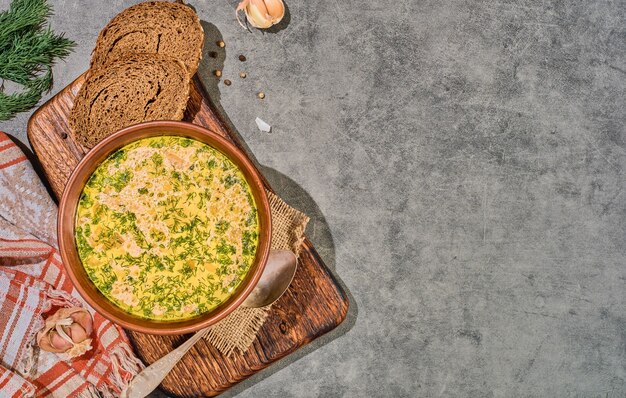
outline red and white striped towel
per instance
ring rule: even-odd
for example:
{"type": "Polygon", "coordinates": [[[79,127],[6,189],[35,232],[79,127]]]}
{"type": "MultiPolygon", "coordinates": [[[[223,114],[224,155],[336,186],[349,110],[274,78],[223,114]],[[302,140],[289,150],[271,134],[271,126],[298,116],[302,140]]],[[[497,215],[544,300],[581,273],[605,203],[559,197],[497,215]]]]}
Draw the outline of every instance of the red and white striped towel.
{"type": "Polygon", "coordinates": [[[123,330],[93,311],[81,298],[66,275],[57,250],[56,231],[56,207],[30,164],[22,152],[5,133],[0,132],[0,397],[116,397],[143,365],[133,354],[127,338],[123,330]],[[46,314],[57,307],[85,306],[92,313],[94,330],[92,349],[85,354],[70,361],[63,361],[55,354],[39,350],[35,344],[36,332],[43,326],[46,314]]]}

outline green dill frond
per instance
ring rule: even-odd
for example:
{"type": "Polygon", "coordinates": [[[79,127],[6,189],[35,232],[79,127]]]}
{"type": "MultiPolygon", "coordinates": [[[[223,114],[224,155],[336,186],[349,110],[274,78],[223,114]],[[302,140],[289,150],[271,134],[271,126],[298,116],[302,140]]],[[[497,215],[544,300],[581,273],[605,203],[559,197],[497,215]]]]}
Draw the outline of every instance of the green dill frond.
{"type": "Polygon", "coordinates": [[[37,30],[41,28],[47,19],[52,13],[51,7],[47,4],[45,0],[13,0],[8,11],[0,13],[0,46],[5,45],[13,35],[18,34],[25,29],[33,29],[37,30]]]}
{"type": "Polygon", "coordinates": [[[49,91],[52,85],[52,74],[51,69],[57,59],[65,58],[76,44],[62,35],[55,34],[49,27],[45,27],[46,19],[51,15],[52,11],[46,0],[13,0],[8,10],[0,13],[0,80],[11,81],[23,86],[23,92],[8,94],[4,92],[4,87],[0,85],[0,120],[6,120],[12,118],[16,113],[25,111],[35,106],[39,101],[43,93],[49,91]]]}
{"type": "Polygon", "coordinates": [[[25,111],[35,106],[41,98],[41,93],[35,90],[28,90],[21,93],[14,93],[10,95],[0,92],[0,120],[8,120],[16,113],[25,111]]]}

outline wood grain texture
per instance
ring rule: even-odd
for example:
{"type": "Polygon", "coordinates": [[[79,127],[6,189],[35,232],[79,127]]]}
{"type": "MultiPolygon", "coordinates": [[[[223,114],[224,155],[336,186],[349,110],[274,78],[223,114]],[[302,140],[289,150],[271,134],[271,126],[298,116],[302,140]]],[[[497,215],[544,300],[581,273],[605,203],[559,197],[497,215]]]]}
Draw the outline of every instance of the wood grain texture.
{"type": "MultiPolygon", "coordinates": [[[[213,347],[203,340],[196,344],[164,381],[161,387],[169,395],[183,397],[214,396],[284,357],[338,326],[345,318],[348,308],[348,301],[346,295],[326,267],[309,240],[305,239],[299,259],[299,267],[290,288],[272,308],[266,322],[259,332],[256,340],[245,354],[236,354],[229,358],[224,357],[213,347]]],[[[32,115],[28,125],[28,137],[54,193],[59,198],[72,171],[87,151],[72,141],[67,120],[73,104],[73,100],[86,76],[82,75],[46,103],[32,115]]],[[[245,152],[236,134],[231,132],[220,118],[197,77],[193,81],[190,99],[184,119],[205,127],[227,138],[245,152]]],[[[150,364],[184,342],[189,336],[158,336],[128,331],[137,354],[145,363],[150,364]]],[[[264,184],[271,190],[265,179],[264,184]]]]}

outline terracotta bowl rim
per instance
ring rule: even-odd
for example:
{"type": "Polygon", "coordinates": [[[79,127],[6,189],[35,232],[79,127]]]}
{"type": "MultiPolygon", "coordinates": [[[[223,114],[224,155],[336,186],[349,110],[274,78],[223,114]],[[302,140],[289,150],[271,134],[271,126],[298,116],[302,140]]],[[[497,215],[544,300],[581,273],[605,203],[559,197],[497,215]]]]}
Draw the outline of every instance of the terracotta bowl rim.
{"type": "Polygon", "coordinates": [[[60,200],[57,221],[58,243],[63,264],[74,286],[87,303],[107,319],[127,329],[144,333],[162,335],[184,334],[196,331],[216,323],[237,309],[252,291],[263,273],[270,252],[272,224],[269,202],[260,172],[244,152],[228,140],[207,128],[187,122],[175,121],[154,121],[136,124],[122,129],[104,139],[85,154],[71,173],[60,200]],[[188,137],[205,143],[220,151],[236,164],[246,178],[255,200],[259,219],[259,239],[254,263],[237,289],[236,293],[215,309],[191,319],[179,321],[155,321],[130,315],[119,308],[97,290],[86,274],[78,256],[75,239],[75,214],[79,198],[85,183],[101,162],[116,150],[139,139],[155,136],[185,136],[185,132],[188,137]],[[78,275],[75,268],[83,269],[84,275],[78,275]],[[68,217],[73,222],[63,222],[68,217]]]}

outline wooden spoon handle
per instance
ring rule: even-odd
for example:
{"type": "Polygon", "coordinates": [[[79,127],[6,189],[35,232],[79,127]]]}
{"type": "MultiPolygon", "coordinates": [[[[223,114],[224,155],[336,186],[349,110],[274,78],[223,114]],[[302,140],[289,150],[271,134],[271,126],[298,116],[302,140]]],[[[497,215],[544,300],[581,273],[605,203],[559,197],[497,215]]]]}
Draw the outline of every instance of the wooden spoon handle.
{"type": "Polygon", "coordinates": [[[135,376],[126,388],[121,393],[121,398],[144,398],[158,387],[158,386],[180,360],[195,343],[206,334],[206,328],[197,332],[189,339],[177,348],[158,360],[135,376]]]}

